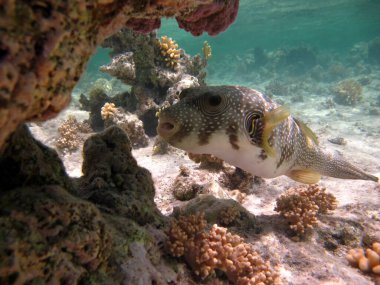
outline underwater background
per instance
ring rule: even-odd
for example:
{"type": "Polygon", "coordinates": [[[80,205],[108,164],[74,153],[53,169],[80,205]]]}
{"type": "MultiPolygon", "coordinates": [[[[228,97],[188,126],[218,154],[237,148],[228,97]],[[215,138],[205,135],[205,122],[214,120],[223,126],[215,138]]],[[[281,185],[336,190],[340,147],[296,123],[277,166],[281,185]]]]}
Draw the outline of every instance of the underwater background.
{"type": "MultiPolygon", "coordinates": [[[[68,250],[81,261],[74,279],[80,284],[183,284],[240,284],[237,273],[211,258],[200,264],[196,264],[201,245],[225,235],[230,241],[217,249],[212,249],[210,254],[217,254],[216,259],[233,244],[234,265],[246,262],[242,247],[253,257],[247,264],[247,275],[268,276],[265,285],[344,284],[361,285],[380,284],[380,259],[371,263],[363,250],[371,248],[380,256],[380,188],[377,182],[323,177],[318,185],[303,185],[284,176],[266,179],[255,176],[212,156],[192,155],[168,145],[156,135],[157,114],[161,109],[177,102],[183,88],[204,85],[240,85],[260,90],[280,104],[288,107],[293,115],[307,124],[317,135],[321,149],[330,151],[378,177],[380,170],[380,0],[303,1],[299,0],[242,0],[237,19],[227,30],[214,37],[203,34],[197,38],[179,28],[173,19],[163,19],[160,30],[143,35],[125,28],[105,40],[87,64],[86,70],[73,91],[71,104],[54,119],[27,124],[34,137],[57,151],[56,164],[46,172],[58,173],[67,180],[68,193],[57,190],[41,194],[36,190],[38,199],[47,199],[53,206],[79,209],[71,219],[67,237],[62,234],[62,248],[66,269],[77,266],[75,258],[66,258],[68,250]],[[186,239],[197,240],[196,249],[186,239]],[[367,267],[359,266],[359,258],[367,267]],[[82,243],[76,246],[77,235],[82,243]]],[[[35,212],[46,219],[44,201],[35,206],[27,207],[25,217],[35,212]]],[[[58,260],[37,263],[54,267],[58,260]]],[[[41,227],[51,226],[47,220],[41,227]]],[[[230,1],[214,1],[226,4],[230,1]]]]}
{"type": "MultiPolygon", "coordinates": [[[[209,42],[213,49],[212,56],[208,64],[208,75],[206,79],[208,84],[238,84],[252,86],[259,84],[269,79],[269,77],[257,78],[259,64],[252,62],[255,49],[262,49],[267,53],[272,53],[282,49],[288,49],[302,47],[312,50],[316,59],[308,68],[326,64],[329,59],[340,62],[349,68],[358,52],[361,43],[365,45],[372,40],[380,36],[380,1],[372,0],[302,1],[296,0],[285,1],[267,0],[253,1],[241,0],[237,19],[226,31],[213,38],[205,34],[195,37],[179,28],[174,19],[162,20],[162,25],[157,34],[171,37],[189,54],[194,55],[201,52],[202,45],[205,40],[209,42]]],[[[87,73],[93,74],[94,77],[105,77],[102,73],[97,74],[100,66],[110,61],[107,49],[99,48],[97,52],[91,59],[87,66],[87,73]]],[[[280,72],[270,76],[281,76],[280,72]]],[[[299,74],[305,71],[300,67],[299,74]]]]}

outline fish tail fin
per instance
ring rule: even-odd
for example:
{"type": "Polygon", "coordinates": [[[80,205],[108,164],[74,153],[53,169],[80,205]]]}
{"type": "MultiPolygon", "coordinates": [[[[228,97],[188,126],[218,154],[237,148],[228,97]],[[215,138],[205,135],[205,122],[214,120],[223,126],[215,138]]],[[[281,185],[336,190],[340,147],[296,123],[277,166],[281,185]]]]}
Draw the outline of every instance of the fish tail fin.
{"type": "Polygon", "coordinates": [[[321,174],[337,178],[346,179],[368,180],[380,183],[379,177],[369,174],[360,168],[352,164],[345,160],[342,156],[334,155],[335,154],[321,152],[320,161],[316,163],[317,169],[321,174]]]}
{"type": "Polygon", "coordinates": [[[262,141],[261,146],[267,154],[268,156],[272,156],[272,158],[276,154],[274,149],[269,143],[269,139],[272,132],[275,127],[289,117],[290,113],[287,108],[283,107],[285,106],[281,106],[269,112],[265,113],[263,118],[264,122],[264,129],[262,135],[262,141]]]}

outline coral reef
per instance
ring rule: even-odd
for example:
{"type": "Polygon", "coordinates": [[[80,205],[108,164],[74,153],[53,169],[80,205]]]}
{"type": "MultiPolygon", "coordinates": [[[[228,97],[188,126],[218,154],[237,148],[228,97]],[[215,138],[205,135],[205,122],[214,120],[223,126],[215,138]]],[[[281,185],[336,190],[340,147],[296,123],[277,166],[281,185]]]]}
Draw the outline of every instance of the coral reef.
{"type": "Polygon", "coordinates": [[[368,248],[365,250],[362,248],[358,248],[350,249],[347,254],[346,258],[352,266],[357,267],[364,273],[371,273],[376,276],[375,278],[376,284],[380,284],[380,243],[375,241],[372,245],[372,248],[368,248]]]}
{"type": "Polygon", "coordinates": [[[85,64],[96,48],[104,39],[117,31],[124,25],[141,32],[147,32],[158,27],[162,16],[169,17],[176,16],[180,25],[188,30],[195,30],[188,22],[196,24],[197,35],[204,31],[215,34],[227,28],[234,21],[238,8],[238,1],[214,2],[210,3],[210,0],[184,1],[154,1],[148,4],[140,1],[83,1],[76,0],[68,2],[60,1],[4,2],[0,14],[0,26],[2,33],[0,44],[1,61],[0,70],[0,97],[1,101],[0,118],[0,148],[2,148],[6,139],[16,128],[20,124],[28,120],[45,120],[54,116],[70,103],[70,93],[85,68],[85,64]],[[214,13],[202,13],[205,7],[219,7],[214,13]],[[23,19],[23,25],[19,24],[19,19],[23,19]],[[198,25],[199,20],[204,24],[198,25]]]}
{"type": "Polygon", "coordinates": [[[113,57],[111,63],[100,68],[100,70],[114,76],[126,84],[131,85],[131,95],[137,103],[128,111],[135,112],[144,123],[145,132],[150,136],[156,135],[156,131],[157,121],[155,117],[156,112],[163,106],[173,104],[178,98],[181,91],[185,88],[196,86],[204,83],[204,79],[206,74],[204,70],[207,64],[207,60],[197,55],[192,57],[184,53],[172,39],[164,36],[159,39],[156,38],[156,34],[152,32],[146,35],[139,34],[127,29],[123,29],[102,43],[104,47],[112,48],[111,54],[113,57]]]}
{"type": "Polygon", "coordinates": [[[303,236],[307,230],[313,228],[318,223],[317,214],[325,214],[337,208],[337,203],[335,197],[329,193],[325,193],[326,189],[315,184],[307,186],[302,185],[298,187],[289,189],[278,198],[275,210],[281,214],[289,223],[290,229],[295,232],[297,236],[303,236]]]}
{"type": "Polygon", "coordinates": [[[134,114],[128,112],[124,112],[122,108],[116,108],[115,103],[106,103],[102,108],[101,114],[104,121],[105,127],[108,127],[114,125],[118,126],[126,132],[131,143],[134,148],[138,148],[147,146],[149,144],[149,140],[148,136],[144,132],[143,122],[134,114]]]}
{"type": "Polygon", "coordinates": [[[58,129],[59,137],[56,139],[55,144],[56,148],[63,153],[66,153],[76,151],[83,143],[86,137],[80,134],[82,133],[91,133],[92,131],[91,127],[85,122],[79,123],[75,117],[75,116],[70,115],[62,124],[58,129]]]}
{"type": "Polygon", "coordinates": [[[337,103],[348,105],[355,105],[360,101],[362,100],[362,86],[356,81],[352,79],[348,79],[350,80],[345,80],[341,81],[335,86],[333,87],[333,91],[335,95],[334,98],[337,103]]]}
{"type": "Polygon", "coordinates": [[[91,88],[88,92],[88,98],[83,94],[80,95],[79,103],[80,103],[82,109],[90,112],[89,119],[89,123],[92,128],[96,131],[100,131],[104,128],[104,124],[101,112],[102,107],[107,103],[111,102],[113,100],[108,96],[107,92],[110,92],[109,83],[107,80],[102,79],[98,79],[91,88]]]}
{"type": "Polygon", "coordinates": [[[183,257],[193,270],[196,275],[203,279],[215,273],[216,268],[225,273],[228,279],[235,284],[248,284],[252,285],[257,284],[267,285],[272,284],[280,284],[280,280],[277,273],[271,267],[269,262],[265,262],[256,251],[239,236],[231,233],[225,228],[217,226],[215,223],[209,231],[205,231],[207,223],[202,214],[198,214],[185,217],[183,216],[173,222],[168,232],[169,239],[167,243],[168,252],[175,257],[183,257]]]}
{"type": "Polygon", "coordinates": [[[169,67],[175,70],[178,64],[179,60],[181,56],[181,52],[179,48],[178,50],[178,45],[173,39],[168,37],[169,36],[162,36],[158,41],[157,39],[157,44],[161,52],[162,57],[163,61],[164,62],[166,67],[169,67]]]}

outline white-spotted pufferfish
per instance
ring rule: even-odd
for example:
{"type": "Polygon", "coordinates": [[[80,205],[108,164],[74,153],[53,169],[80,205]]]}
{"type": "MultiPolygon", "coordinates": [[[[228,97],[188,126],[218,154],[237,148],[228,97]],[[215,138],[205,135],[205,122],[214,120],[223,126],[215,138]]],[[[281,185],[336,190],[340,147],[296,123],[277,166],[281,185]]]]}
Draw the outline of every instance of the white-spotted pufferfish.
{"type": "Polygon", "coordinates": [[[317,138],[307,126],[297,119],[291,116],[287,110],[260,92],[252,89],[236,86],[206,86],[186,89],[182,91],[179,102],[159,112],[159,123],[157,129],[158,134],[169,143],[176,147],[192,153],[203,154],[211,154],[254,175],[266,178],[270,178],[285,175],[296,181],[309,184],[317,183],[322,175],[345,179],[355,179],[379,181],[378,177],[368,174],[345,160],[340,156],[326,152],[319,147],[317,138]]]}

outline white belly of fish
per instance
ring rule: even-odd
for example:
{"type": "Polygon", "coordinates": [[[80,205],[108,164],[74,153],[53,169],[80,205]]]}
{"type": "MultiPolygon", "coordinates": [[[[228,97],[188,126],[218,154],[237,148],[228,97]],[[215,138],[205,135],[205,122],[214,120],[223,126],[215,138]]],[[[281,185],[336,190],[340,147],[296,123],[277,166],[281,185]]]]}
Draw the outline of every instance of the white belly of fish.
{"type": "Polygon", "coordinates": [[[283,175],[289,170],[288,164],[284,162],[278,169],[277,166],[278,157],[268,157],[264,159],[261,157],[262,149],[252,144],[247,140],[238,142],[239,149],[234,149],[230,143],[228,137],[224,134],[213,134],[207,145],[201,146],[197,146],[196,149],[188,150],[191,152],[201,154],[212,154],[232,165],[240,168],[254,175],[266,178],[271,178],[283,175]]]}

